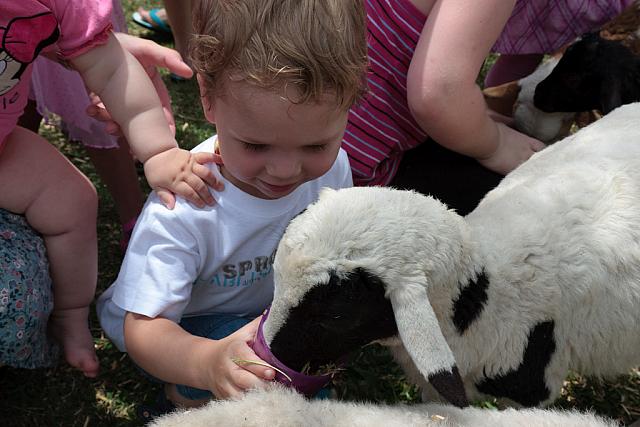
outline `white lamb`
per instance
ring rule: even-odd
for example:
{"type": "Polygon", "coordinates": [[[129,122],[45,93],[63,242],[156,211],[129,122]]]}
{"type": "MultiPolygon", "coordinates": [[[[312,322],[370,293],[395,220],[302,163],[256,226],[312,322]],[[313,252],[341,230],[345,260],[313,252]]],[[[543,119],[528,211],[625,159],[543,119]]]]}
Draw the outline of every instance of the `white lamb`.
{"type": "MultiPolygon", "coordinates": [[[[604,377],[626,372],[640,361],[640,115],[640,102],[619,108],[597,122],[535,155],[503,180],[465,219],[428,196],[384,188],[358,188],[336,191],[326,190],[318,201],[290,223],[275,257],[276,287],[274,300],[263,330],[274,356],[297,371],[308,365],[316,369],[375,339],[391,346],[399,362],[417,383],[426,387],[429,380],[445,398],[459,406],[466,406],[466,397],[497,396],[522,405],[544,405],[556,398],[568,369],[604,377]]],[[[252,391],[239,401],[216,401],[200,409],[172,414],[156,422],[155,426],[366,426],[457,425],[480,426],[581,426],[616,425],[591,415],[532,409],[492,411],[435,404],[390,406],[307,399],[276,384],[263,391],[252,391]]]]}
{"type": "Polygon", "coordinates": [[[596,122],[539,153],[506,177],[465,219],[435,200],[416,193],[376,187],[324,192],[319,200],[291,222],[278,248],[274,265],[276,289],[273,302],[263,333],[274,355],[291,369],[318,368],[371,341],[384,339],[412,380],[426,390],[429,382],[446,400],[460,407],[467,405],[467,398],[497,397],[526,406],[546,405],[556,399],[569,369],[589,375],[608,376],[626,373],[640,363],[640,102],[621,107],[596,122]]]}
{"type": "Polygon", "coordinates": [[[235,427],[302,427],[440,427],[464,426],[477,427],[616,427],[616,423],[588,414],[535,409],[498,411],[473,408],[460,409],[449,405],[430,404],[394,406],[324,400],[308,400],[290,389],[276,386],[266,390],[249,392],[243,399],[236,401],[213,401],[203,408],[186,411],[179,411],[152,422],[152,427],[208,427],[212,426],[235,427]]]}

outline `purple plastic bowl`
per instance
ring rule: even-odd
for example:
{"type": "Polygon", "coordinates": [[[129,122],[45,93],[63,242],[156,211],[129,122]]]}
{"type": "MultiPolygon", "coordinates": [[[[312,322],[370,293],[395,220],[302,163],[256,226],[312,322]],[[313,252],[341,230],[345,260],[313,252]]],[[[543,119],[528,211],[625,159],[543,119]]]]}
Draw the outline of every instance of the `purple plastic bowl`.
{"type": "Polygon", "coordinates": [[[287,386],[293,387],[300,393],[308,397],[313,397],[324,387],[329,383],[332,377],[331,375],[321,375],[313,376],[304,374],[293,370],[282,363],[272,354],[265,340],[263,333],[263,326],[269,312],[267,308],[262,318],[253,345],[254,352],[264,361],[284,372],[291,378],[291,382],[287,377],[276,371],[275,380],[287,386]]]}

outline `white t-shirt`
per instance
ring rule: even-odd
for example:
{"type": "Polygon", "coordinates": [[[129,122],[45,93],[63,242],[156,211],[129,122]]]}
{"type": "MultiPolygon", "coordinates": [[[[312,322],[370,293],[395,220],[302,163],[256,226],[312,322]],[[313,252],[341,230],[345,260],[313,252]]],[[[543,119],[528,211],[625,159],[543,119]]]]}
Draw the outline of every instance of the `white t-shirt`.
{"type": "MultiPolygon", "coordinates": [[[[206,314],[232,314],[240,316],[257,316],[270,304],[273,294],[273,279],[272,264],[276,248],[290,220],[318,198],[321,187],[337,189],[352,186],[351,170],[346,153],[341,149],[331,169],[323,176],[305,183],[283,198],[271,200],[261,199],[243,192],[219,174],[217,166],[211,166],[218,179],[224,182],[224,191],[212,191],[217,204],[200,209],[179,198],[173,210],[167,209],[153,192],[148,199],[135,226],[118,278],[98,299],[97,312],[103,330],[121,351],[125,351],[123,328],[124,317],[127,311],[151,317],[162,317],[177,322],[183,317],[206,314]]],[[[212,152],[216,139],[215,135],[191,150],[212,152]]]]}

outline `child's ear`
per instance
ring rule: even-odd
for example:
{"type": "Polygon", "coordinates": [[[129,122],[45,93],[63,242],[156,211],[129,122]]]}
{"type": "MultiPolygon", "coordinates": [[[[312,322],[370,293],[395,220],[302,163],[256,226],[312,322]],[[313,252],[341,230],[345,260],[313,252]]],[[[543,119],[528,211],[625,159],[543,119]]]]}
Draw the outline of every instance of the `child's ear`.
{"type": "Polygon", "coordinates": [[[200,93],[200,99],[202,104],[203,110],[205,117],[210,123],[215,124],[215,117],[213,104],[211,102],[210,98],[207,94],[206,86],[205,86],[203,77],[199,74],[196,75],[200,93]]]}

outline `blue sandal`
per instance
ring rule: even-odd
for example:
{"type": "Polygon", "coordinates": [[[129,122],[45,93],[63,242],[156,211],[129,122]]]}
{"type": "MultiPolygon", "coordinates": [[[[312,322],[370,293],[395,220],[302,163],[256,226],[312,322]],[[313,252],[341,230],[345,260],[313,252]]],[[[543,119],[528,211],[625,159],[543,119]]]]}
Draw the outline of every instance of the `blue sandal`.
{"type": "Polygon", "coordinates": [[[149,30],[155,31],[160,33],[171,34],[171,30],[168,24],[162,19],[158,16],[158,12],[162,9],[154,8],[148,11],[153,23],[146,21],[139,12],[133,12],[131,16],[133,21],[137,24],[149,30]]]}

